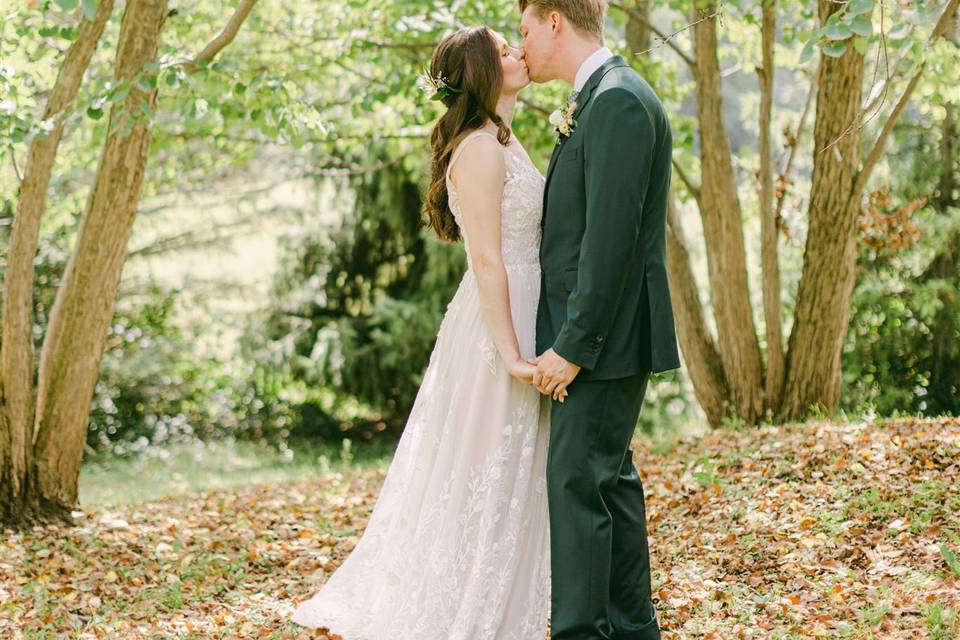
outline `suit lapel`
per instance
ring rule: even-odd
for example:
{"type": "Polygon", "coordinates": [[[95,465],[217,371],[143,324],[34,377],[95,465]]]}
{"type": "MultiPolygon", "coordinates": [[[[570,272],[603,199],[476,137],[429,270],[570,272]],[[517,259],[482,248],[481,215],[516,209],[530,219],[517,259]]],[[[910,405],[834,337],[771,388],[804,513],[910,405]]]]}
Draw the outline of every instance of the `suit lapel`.
{"type": "Polygon", "coordinates": [[[556,164],[556,161],[564,144],[568,138],[561,138],[555,145],[550,160],[545,180],[545,195],[546,193],[546,189],[549,184],[552,174],[556,164]]]}
{"type": "MultiPolygon", "coordinates": [[[[615,55],[593,72],[577,96],[577,106],[572,118],[576,120],[588,102],[594,90],[604,75],[611,69],[618,66],[627,66],[625,62],[621,56],[615,55]]],[[[543,203],[543,210],[544,214],[541,219],[545,222],[547,210],[547,197],[550,181],[558,158],[563,146],[569,138],[564,136],[556,144],[552,153],[545,180],[543,203]]]]}

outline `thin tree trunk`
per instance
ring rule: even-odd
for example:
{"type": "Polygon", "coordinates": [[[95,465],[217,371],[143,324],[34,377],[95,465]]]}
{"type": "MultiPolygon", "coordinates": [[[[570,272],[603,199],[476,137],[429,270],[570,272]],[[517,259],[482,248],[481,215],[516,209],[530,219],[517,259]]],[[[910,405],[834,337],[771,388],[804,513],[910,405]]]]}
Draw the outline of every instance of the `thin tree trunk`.
{"type": "Polygon", "coordinates": [[[628,18],[625,30],[625,36],[626,40],[629,44],[631,51],[636,52],[649,50],[651,45],[651,32],[649,20],[650,8],[650,0],[633,0],[634,10],[628,14],[628,18]]]}
{"type": "Polygon", "coordinates": [[[762,67],[757,69],[761,94],[759,147],[760,163],[761,252],[763,299],[767,352],[765,391],[767,407],[778,407],[781,399],[784,375],[784,352],[782,343],[781,310],[780,295],[781,291],[778,252],[779,233],[774,205],[773,180],[770,133],[775,64],[774,55],[774,44],[776,36],[776,0],[766,0],[762,6],[762,67]]]}
{"type": "MultiPolygon", "coordinates": [[[[821,405],[832,412],[838,407],[840,384],[840,358],[852,290],[857,243],[855,222],[860,209],[859,200],[852,191],[859,164],[861,101],[864,65],[864,57],[848,42],[848,51],[838,59],[821,54],[818,72],[818,92],[814,131],[814,158],[809,207],[809,224],[800,283],[798,290],[794,323],[789,340],[785,394],[781,414],[785,418],[799,418],[807,414],[811,407],[821,405]]],[[[822,23],[844,6],[828,0],[819,0],[819,16],[822,23]]]]}
{"type": "MultiPolygon", "coordinates": [[[[153,108],[157,91],[142,92],[134,82],[125,101],[111,107],[108,136],[87,206],[81,221],[75,248],[67,267],[52,310],[48,329],[41,353],[36,416],[36,448],[39,488],[43,495],[68,507],[77,505],[77,486],[90,405],[126,252],[127,243],[139,200],[150,141],[150,124],[136,119],[143,105],[153,108]],[[126,118],[135,118],[127,136],[123,130],[126,118]]],[[[167,8],[167,0],[139,0],[126,3],[118,44],[115,80],[131,80],[148,64],[155,61],[159,36],[167,8]]]]}
{"type": "Polygon", "coordinates": [[[626,39],[628,47],[635,57],[652,49],[650,45],[652,36],[656,36],[659,44],[664,44],[669,47],[692,69],[694,65],[693,59],[682,49],[677,45],[674,39],[654,26],[649,20],[650,0],[636,0],[635,5],[625,5],[618,2],[610,2],[608,6],[628,16],[628,24],[626,30],[626,39]]]}
{"type": "Polygon", "coordinates": [[[943,210],[958,203],[955,193],[957,189],[956,159],[960,142],[960,133],[957,126],[956,109],[951,103],[944,104],[945,112],[944,120],[941,129],[942,134],[940,145],[941,164],[943,168],[938,185],[937,207],[943,210]]]}
{"type": "Polygon", "coordinates": [[[716,426],[720,424],[727,412],[728,396],[722,365],[715,341],[707,327],[682,228],[679,222],[675,204],[674,193],[671,189],[668,211],[667,244],[668,271],[672,293],[671,300],[677,328],[678,338],[697,401],[703,409],[710,424],[716,426]]]}
{"type": "MultiPolygon", "coordinates": [[[[960,303],[957,290],[946,287],[938,291],[940,307],[931,326],[931,361],[928,391],[932,401],[940,402],[940,406],[948,405],[957,388],[957,357],[951,355],[956,338],[956,318],[960,303]]],[[[949,208],[957,205],[956,191],[958,168],[958,142],[960,134],[957,129],[956,108],[947,101],[941,131],[940,151],[941,173],[938,182],[938,193],[934,203],[941,215],[947,214],[949,208]]],[[[960,269],[960,229],[954,228],[943,248],[933,258],[918,280],[924,283],[932,279],[956,280],[960,269]]],[[[944,37],[957,45],[958,16],[956,8],[944,31],[944,37]]]]}
{"type": "MultiPolygon", "coordinates": [[[[750,424],[762,418],[764,405],[761,359],[749,295],[740,204],[738,198],[730,145],[723,121],[719,63],[717,55],[716,17],[698,21],[694,27],[696,88],[702,176],[700,206],[706,244],[712,303],[717,324],[719,353],[736,413],[750,424]]],[[[711,3],[702,8],[704,14],[714,13],[715,5],[711,3]]]]}
{"type": "Polygon", "coordinates": [[[792,135],[788,134],[790,148],[780,173],[782,187],[777,195],[774,218],[778,223],[782,214],[783,205],[789,192],[788,186],[792,183],[790,176],[799,145],[800,140],[805,132],[808,113],[817,89],[816,80],[815,74],[810,83],[796,130],[792,135]]]}
{"type": "Polygon", "coordinates": [[[65,121],[114,6],[114,0],[99,0],[94,20],[82,19],[77,37],[68,49],[44,111],[43,119],[53,121],[53,128],[44,136],[37,136],[31,141],[20,187],[16,212],[14,219],[4,284],[2,346],[0,350],[0,522],[18,520],[26,502],[37,502],[26,495],[27,476],[32,472],[32,447],[34,403],[33,297],[34,265],[40,225],[57,151],[64,132],[65,121]]]}
{"type": "MultiPolygon", "coordinates": [[[[950,102],[946,102],[944,106],[945,110],[945,117],[941,128],[940,155],[942,170],[938,185],[937,207],[942,211],[957,204],[958,200],[955,192],[958,186],[957,181],[957,167],[958,147],[960,147],[960,132],[958,132],[957,114],[955,106],[950,102]]],[[[944,37],[956,45],[960,45],[958,41],[958,22],[960,22],[960,9],[954,8],[953,13],[949,15],[944,28],[944,37]]]]}

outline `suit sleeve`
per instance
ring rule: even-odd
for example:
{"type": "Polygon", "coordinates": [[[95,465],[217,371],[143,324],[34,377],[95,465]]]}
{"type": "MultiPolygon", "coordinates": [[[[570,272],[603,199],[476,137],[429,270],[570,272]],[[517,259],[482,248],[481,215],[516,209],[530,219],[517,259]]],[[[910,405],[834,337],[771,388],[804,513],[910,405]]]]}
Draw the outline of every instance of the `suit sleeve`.
{"type": "Polygon", "coordinates": [[[586,201],[585,230],[581,243],[577,282],[568,299],[567,315],[553,346],[555,353],[589,371],[595,367],[603,348],[626,284],[627,274],[636,254],[644,200],[648,186],[656,141],[655,129],[646,107],[635,95],[625,89],[608,89],[594,99],[584,140],[584,161],[586,201]]]}

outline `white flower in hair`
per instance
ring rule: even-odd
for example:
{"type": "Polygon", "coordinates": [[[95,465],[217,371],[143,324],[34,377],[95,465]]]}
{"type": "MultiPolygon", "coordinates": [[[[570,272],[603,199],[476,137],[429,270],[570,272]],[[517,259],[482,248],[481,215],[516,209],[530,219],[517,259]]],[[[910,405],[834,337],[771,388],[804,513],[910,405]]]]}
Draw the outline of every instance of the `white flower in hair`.
{"type": "Polygon", "coordinates": [[[416,83],[418,88],[422,91],[425,92],[430,100],[441,100],[448,95],[461,93],[462,90],[452,86],[447,79],[440,73],[433,77],[426,69],[424,72],[418,75],[416,83]]]}

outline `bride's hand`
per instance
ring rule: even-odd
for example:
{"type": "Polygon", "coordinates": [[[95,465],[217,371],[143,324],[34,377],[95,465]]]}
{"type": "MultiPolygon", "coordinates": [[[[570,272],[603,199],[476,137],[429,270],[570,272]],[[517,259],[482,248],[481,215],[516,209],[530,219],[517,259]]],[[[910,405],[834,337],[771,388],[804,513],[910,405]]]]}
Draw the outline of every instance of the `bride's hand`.
{"type": "Polygon", "coordinates": [[[537,367],[521,358],[506,363],[507,370],[509,374],[524,384],[532,384],[533,379],[533,375],[536,371],[537,367]]]}
{"type": "MultiPolygon", "coordinates": [[[[533,384],[533,376],[538,367],[530,361],[519,359],[518,360],[506,363],[507,369],[509,374],[525,384],[533,384]]],[[[562,403],[569,394],[565,387],[556,389],[554,395],[554,399],[562,403]]]]}

